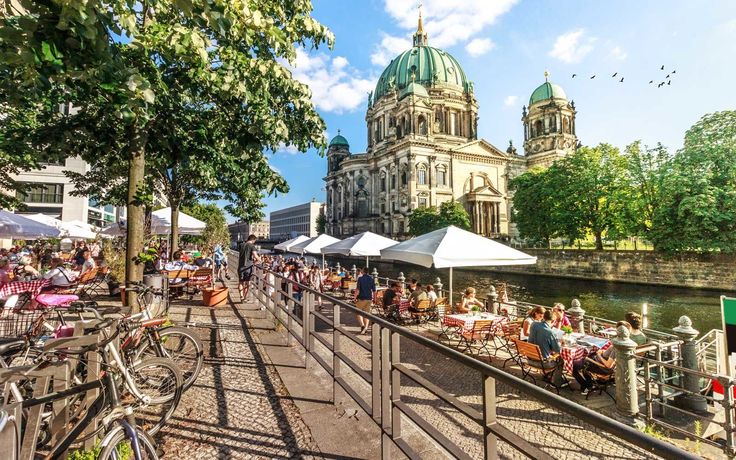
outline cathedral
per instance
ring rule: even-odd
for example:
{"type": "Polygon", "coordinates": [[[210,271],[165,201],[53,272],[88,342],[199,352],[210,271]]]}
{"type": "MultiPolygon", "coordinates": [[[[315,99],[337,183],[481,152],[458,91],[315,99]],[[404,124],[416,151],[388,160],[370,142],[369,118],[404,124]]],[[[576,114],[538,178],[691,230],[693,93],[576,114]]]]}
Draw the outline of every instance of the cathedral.
{"type": "Polygon", "coordinates": [[[573,151],[577,145],[574,102],[569,101],[562,88],[550,82],[545,72],[545,82],[532,92],[528,105],[521,110],[524,133],[524,155],[519,155],[511,142],[504,152],[478,136],[479,107],[474,96],[474,88],[457,60],[445,51],[429,46],[420,15],[412,47],[393,59],[381,75],[374,91],[369,96],[366,115],[367,131],[367,152],[351,153],[348,140],[339,133],[330,141],[327,154],[328,168],[326,178],[326,232],[341,239],[367,230],[397,239],[407,238],[409,216],[414,209],[435,206],[450,200],[460,202],[470,215],[473,232],[492,238],[514,237],[515,231],[510,219],[514,196],[507,186],[509,180],[536,166],[547,167],[555,160],[573,151]]]}

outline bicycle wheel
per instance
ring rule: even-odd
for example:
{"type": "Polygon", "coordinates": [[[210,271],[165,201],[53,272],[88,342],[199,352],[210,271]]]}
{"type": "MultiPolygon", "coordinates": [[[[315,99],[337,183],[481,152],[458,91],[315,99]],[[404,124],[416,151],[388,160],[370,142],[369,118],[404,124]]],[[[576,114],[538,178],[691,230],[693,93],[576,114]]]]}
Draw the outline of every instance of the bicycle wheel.
{"type": "Polygon", "coordinates": [[[180,368],[184,381],[183,391],[185,391],[193,385],[197,378],[201,370],[204,358],[203,353],[203,345],[200,339],[191,331],[185,328],[179,327],[166,327],[159,331],[162,353],[158,349],[151,341],[151,338],[142,342],[135,355],[136,360],[148,356],[156,356],[163,353],[163,357],[172,359],[180,368]]]}
{"type": "MultiPolygon", "coordinates": [[[[117,426],[110,431],[102,440],[100,455],[96,458],[99,460],[132,460],[135,458],[133,452],[132,441],[123,427],[117,426]]],[[[158,460],[155,445],[150,435],[139,427],[135,427],[142,460],[158,460]]]]}
{"type": "Polygon", "coordinates": [[[135,365],[132,371],[137,390],[142,394],[150,398],[149,404],[145,405],[139,402],[134,413],[137,424],[152,436],[156,434],[170,418],[178,406],[183,390],[183,381],[178,366],[171,360],[167,358],[150,357],[146,358],[135,365]]]}

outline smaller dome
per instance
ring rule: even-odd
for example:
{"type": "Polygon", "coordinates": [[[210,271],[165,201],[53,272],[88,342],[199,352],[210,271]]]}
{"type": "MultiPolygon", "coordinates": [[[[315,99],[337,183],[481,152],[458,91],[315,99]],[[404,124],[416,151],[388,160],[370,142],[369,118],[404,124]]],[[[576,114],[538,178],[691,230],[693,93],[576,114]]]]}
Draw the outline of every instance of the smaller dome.
{"type": "Polygon", "coordinates": [[[430,97],[425,87],[421,84],[414,82],[412,82],[401,92],[400,99],[402,99],[410,94],[413,94],[418,97],[430,97]]]}
{"type": "Polygon", "coordinates": [[[567,97],[563,89],[558,85],[546,81],[534,90],[531,96],[529,101],[529,105],[542,101],[553,99],[561,99],[567,101],[567,97]]]}
{"type": "Polygon", "coordinates": [[[329,147],[338,146],[342,146],[349,147],[349,144],[346,138],[341,135],[339,130],[338,129],[338,133],[331,141],[330,140],[329,147]]]}

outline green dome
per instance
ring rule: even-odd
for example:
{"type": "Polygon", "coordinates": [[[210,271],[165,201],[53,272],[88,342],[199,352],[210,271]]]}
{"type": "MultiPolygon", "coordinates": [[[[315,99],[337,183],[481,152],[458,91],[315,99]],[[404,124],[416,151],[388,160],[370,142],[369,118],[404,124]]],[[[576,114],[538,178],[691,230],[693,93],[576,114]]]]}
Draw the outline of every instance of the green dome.
{"type": "Polygon", "coordinates": [[[563,89],[559,86],[555,84],[554,84],[547,81],[534,90],[531,96],[529,101],[529,105],[533,104],[537,102],[553,99],[560,99],[567,100],[567,97],[563,89]]]}
{"type": "Polygon", "coordinates": [[[394,89],[403,90],[412,83],[420,84],[425,87],[431,87],[435,85],[455,87],[460,90],[468,91],[471,85],[458,61],[454,57],[442,50],[421,44],[402,53],[394,59],[390,63],[381,75],[376,86],[373,101],[376,101],[394,89]]]}
{"type": "Polygon", "coordinates": [[[400,98],[401,99],[411,94],[420,97],[429,97],[428,93],[424,86],[415,82],[412,82],[407,85],[405,89],[401,91],[400,98]]]}
{"type": "Polygon", "coordinates": [[[338,146],[344,146],[349,147],[349,144],[346,138],[339,134],[338,134],[330,141],[329,146],[329,147],[338,146]]]}

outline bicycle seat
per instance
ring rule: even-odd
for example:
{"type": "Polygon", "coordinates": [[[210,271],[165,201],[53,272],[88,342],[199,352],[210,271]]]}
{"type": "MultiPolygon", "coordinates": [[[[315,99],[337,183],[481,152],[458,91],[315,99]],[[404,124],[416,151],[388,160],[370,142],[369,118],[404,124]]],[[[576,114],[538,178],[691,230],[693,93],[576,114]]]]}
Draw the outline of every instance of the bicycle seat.
{"type": "Polygon", "coordinates": [[[4,355],[9,353],[18,351],[23,349],[26,343],[24,339],[20,338],[0,338],[0,355],[4,355]]]}

